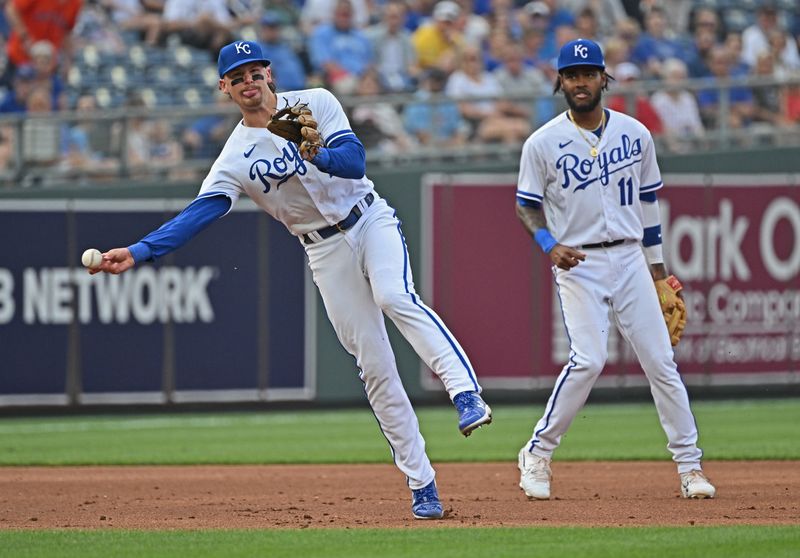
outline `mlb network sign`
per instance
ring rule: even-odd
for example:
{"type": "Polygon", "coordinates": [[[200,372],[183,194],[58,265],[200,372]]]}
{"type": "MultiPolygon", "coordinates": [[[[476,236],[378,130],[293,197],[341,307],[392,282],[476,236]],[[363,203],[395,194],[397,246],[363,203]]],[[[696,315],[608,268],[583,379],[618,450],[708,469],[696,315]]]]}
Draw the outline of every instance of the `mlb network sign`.
{"type": "Polygon", "coordinates": [[[144,262],[119,275],[91,274],[80,265],[80,255],[88,246],[103,250],[131,245],[178,213],[186,205],[184,201],[93,200],[0,201],[0,235],[7,240],[0,266],[0,406],[10,397],[37,394],[64,394],[68,386],[84,395],[146,393],[158,395],[165,390],[212,393],[216,390],[263,392],[273,386],[302,390],[306,381],[304,346],[305,263],[299,242],[263,212],[239,207],[172,254],[156,262],[144,262]],[[276,331],[287,333],[284,339],[269,334],[276,331]],[[280,279],[270,278],[271,270],[275,270],[280,279]]]}

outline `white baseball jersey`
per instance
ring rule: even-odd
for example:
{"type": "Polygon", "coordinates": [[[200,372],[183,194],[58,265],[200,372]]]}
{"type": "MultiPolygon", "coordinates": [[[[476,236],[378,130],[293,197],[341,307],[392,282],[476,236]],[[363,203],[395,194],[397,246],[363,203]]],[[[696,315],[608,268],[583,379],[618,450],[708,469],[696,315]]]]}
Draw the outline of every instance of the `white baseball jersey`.
{"type": "Polygon", "coordinates": [[[581,133],[565,112],[544,125],[527,140],[522,149],[517,199],[542,202],[549,230],[561,245],[576,247],[616,240],[636,240],[607,247],[583,248],[587,258],[569,270],[553,267],[554,278],[570,345],[570,359],[559,375],[545,411],[523,449],[539,456],[550,457],[587,398],[608,357],[608,330],[615,325],[632,347],[649,381],[661,424],[667,436],[669,449],[680,473],[700,468],[701,451],[697,446],[697,431],[686,391],[679,374],[651,275],[639,242],[643,237],[642,210],[638,194],[658,190],[662,185],[651,135],[641,123],[626,115],[606,109],[606,126],[599,137],[588,131],[581,133]]]}
{"type": "MultiPolygon", "coordinates": [[[[340,223],[358,203],[363,214],[352,227],[327,238],[303,244],[314,281],[324,302],[327,314],[342,345],[355,358],[369,403],[391,448],[395,463],[407,475],[410,489],[426,487],[435,477],[413,408],[403,388],[384,320],[384,315],[392,320],[420,357],[441,379],[451,398],[464,391],[480,391],[472,366],[462,348],[435,312],[424,304],[415,291],[406,245],[395,211],[374,190],[374,185],[368,178],[350,179],[332,176],[301,158],[296,145],[262,128],[249,128],[240,123],[233,132],[201,187],[199,197],[222,194],[229,196],[234,203],[243,192],[297,236],[340,223]],[[370,193],[372,204],[361,201],[370,193]]],[[[306,103],[318,122],[318,129],[325,143],[353,134],[344,111],[336,98],[324,88],[279,93],[277,109],[299,102],[306,103]]]]}
{"type": "Polygon", "coordinates": [[[643,234],[642,213],[639,194],[661,189],[662,181],[658,167],[652,137],[644,125],[627,115],[606,109],[607,123],[600,139],[588,131],[580,132],[565,112],[547,123],[529,137],[523,146],[517,196],[523,199],[543,203],[549,231],[560,244],[573,247],[600,242],[624,239],[640,240],[643,234]],[[598,157],[591,157],[589,141],[598,148],[598,157]]]}
{"type": "MultiPolygon", "coordinates": [[[[203,182],[198,197],[220,194],[224,194],[231,198],[233,204],[243,192],[263,209],[286,226],[292,234],[299,236],[337,223],[346,217],[356,204],[374,189],[373,183],[365,176],[359,179],[349,179],[329,175],[300,157],[297,145],[262,128],[246,127],[241,121],[231,134],[222,151],[203,182]]],[[[338,100],[326,89],[310,89],[277,94],[277,109],[293,105],[297,102],[306,103],[317,121],[322,140],[326,144],[337,138],[353,134],[346,116],[338,100]]]]}

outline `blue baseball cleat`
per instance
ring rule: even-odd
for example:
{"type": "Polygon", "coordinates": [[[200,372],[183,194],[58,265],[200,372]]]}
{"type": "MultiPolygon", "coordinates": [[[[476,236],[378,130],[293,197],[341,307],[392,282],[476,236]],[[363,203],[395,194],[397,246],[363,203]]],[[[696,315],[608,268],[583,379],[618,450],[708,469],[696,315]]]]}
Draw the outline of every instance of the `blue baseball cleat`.
{"type": "Polygon", "coordinates": [[[432,481],[422,489],[412,490],[412,513],[416,519],[441,519],[444,515],[442,505],[439,499],[438,492],[434,481],[432,481]]]}
{"type": "Polygon", "coordinates": [[[458,394],[454,397],[453,402],[459,414],[459,430],[465,437],[470,435],[472,431],[485,424],[488,424],[492,422],[491,409],[482,399],[478,393],[473,391],[466,391],[458,394]]]}

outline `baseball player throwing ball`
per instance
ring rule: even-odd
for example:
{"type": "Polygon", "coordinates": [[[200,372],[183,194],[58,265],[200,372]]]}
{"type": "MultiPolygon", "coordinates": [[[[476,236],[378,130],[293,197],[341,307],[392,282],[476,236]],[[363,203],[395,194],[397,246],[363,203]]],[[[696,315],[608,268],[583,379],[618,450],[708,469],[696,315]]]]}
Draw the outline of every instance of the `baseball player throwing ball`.
{"type": "Polygon", "coordinates": [[[280,222],[302,243],[328,316],[343,347],[355,357],[369,403],[390,446],[396,464],[405,475],[412,494],[412,513],[417,519],[443,518],[443,511],[418,421],[400,379],[382,315],[388,316],[428,366],[440,377],[458,412],[460,432],[466,436],[481,425],[491,423],[491,411],[479,395],[481,389],[467,355],[437,314],[423,303],[415,291],[405,242],[396,213],[378,194],[365,174],[365,149],[352,131],[340,103],[325,89],[311,89],[277,94],[269,63],[256,42],[238,41],[221,48],[218,61],[220,90],[238,104],[242,117],[201,186],[198,196],[181,213],[133,245],[104,252],[101,266],[89,272],[119,273],[172,252],[229,211],[243,193],[280,222]]]}
{"type": "Polygon", "coordinates": [[[554,92],[562,91],[570,109],[548,122],[529,137],[522,149],[516,207],[518,217],[553,263],[553,272],[570,346],[569,360],[559,375],[553,391],[531,437],[519,453],[520,486],[531,500],[550,498],[551,457],[606,363],[610,313],[623,336],[630,342],[649,381],[659,418],[680,476],[682,495],[688,498],[714,498],[715,489],[701,471],[702,452],[697,446],[697,431],[688,396],[674,361],[672,345],[677,343],[685,323],[685,312],[677,279],[668,276],[663,262],[660,219],[656,191],[663,187],[651,135],[641,123],[627,115],[602,108],[601,99],[609,79],[600,47],[590,40],[580,39],[564,44],[557,59],[558,75],[554,92]]]}

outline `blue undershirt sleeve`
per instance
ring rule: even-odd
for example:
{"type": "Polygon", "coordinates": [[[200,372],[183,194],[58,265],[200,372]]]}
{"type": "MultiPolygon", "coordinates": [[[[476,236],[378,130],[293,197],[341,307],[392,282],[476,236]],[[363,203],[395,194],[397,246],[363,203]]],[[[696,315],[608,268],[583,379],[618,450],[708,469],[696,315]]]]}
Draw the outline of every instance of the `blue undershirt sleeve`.
{"type": "Polygon", "coordinates": [[[182,246],[217,219],[227,213],[231,206],[231,199],[223,194],[219,194],[195,199],[175,217],[165,223],[159,228],[145,236],[142,240],[128,247],[136,263],[144,261],[153,261],[173,251],[182,246]]]}
{"type": "Polygon", "coordinates": [[[311,161],[318,169],[331,175],[343,178],[358,179],[365,175],[366,168],[364,147],[355,135],[351,135],[341,138],[337,138],[330,147],[321,148],[317,156],[311,161]]]}

